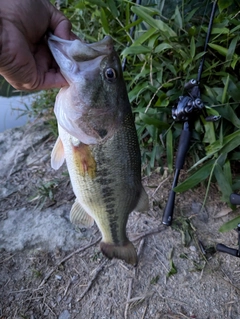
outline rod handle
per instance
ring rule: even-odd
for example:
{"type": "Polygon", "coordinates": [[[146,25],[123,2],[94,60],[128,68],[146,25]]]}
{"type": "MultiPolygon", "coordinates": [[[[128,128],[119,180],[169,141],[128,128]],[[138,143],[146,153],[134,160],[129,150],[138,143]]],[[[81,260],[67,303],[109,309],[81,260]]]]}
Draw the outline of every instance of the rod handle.
{"type": "Polygon", "coordinates": [[[183,129],[181,133],[179,142],[177,154],[176,159],[175,168],[180,170],[181,169],[182,169],[184,164],[186,155],[188,151],[190,144],[190,140],[192,133],[190,130],[183,129]]]}
{"type": "Polygon", "coordinates": [[[230,196],[230,200],[231,204],[236,205],[240,205],[240,195],[239,194],[235,194],[233,192],[230,196]]]}
{"type": "Polygon", "coordinates": [[[217,251],[225,253],[232,255],[236,257],[240,257],[239,255],[239,251],[236,249],[231,248],[226,246],[222,244],[217,244],[216,249],[217,251]]]}
{"type": "Polygon", "coordinates": [[[175,195],[176,193],[172,190],[171,189],[169,196],[165,209],[163,215],[162,220],[162,224],[167,225],[165,226],[170,226],[172,223],[174,209],[175,201],[175,195]]]}

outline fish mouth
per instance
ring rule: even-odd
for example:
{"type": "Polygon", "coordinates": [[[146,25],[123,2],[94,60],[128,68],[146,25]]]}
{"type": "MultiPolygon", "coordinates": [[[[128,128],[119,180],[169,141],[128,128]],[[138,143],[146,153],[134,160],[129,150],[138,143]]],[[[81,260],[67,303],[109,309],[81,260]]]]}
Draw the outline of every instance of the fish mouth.
{"type": "Polygon", "coordinates": [[[73,40],[65,40],[58,37],[50,33],[48,39],[48,44],[51,51],[56,61],[59,66],[62,73],[68,81],[69,73],[74,74],[85,69],[90,67],[90,63],[93,70],[99,64],[100,60],[114,51],[113,41],[110,36],[105,36],[101,41],[89,44],[81,41],[77,39],[73,40]]]}

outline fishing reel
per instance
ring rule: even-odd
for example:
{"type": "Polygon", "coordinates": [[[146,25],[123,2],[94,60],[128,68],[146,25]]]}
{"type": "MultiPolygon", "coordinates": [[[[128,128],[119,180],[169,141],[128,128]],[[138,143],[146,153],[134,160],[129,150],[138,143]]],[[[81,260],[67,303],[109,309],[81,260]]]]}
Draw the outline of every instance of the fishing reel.
{"type": "Polygon", "coordinates": [[[175,121],[178,121],[183,122],[191,120],[191,118],[201,113],[204,115],[206,121],[211,122],[209,121],[214,122],[218,120],[219,120],[220,116],[208,116],[205,109],[204,105],[200,97],[200,91],[199,84],[196,79],[192,79],[189,81],[184,85],[184,89],[186,89],[188,95],[182,96],[180,96],[177,103],[173,106],[172,111],[172,116],[175,121]]]}
{"type": "MultiPolygon", "coordinates": [[[[216,249],[219,252],[227,253],[227,254],[240,258],[240,222],[237,226],[238,238],[238,249],[234,249],[227,246],[221,243],[217,244],[216,249]]],[[[238,194],[231,194],[230,196],[230,200],[231,204],[238,205],[240,205],[240,195],[238,194]]]]}
{"type": "Polygon", "coordinates": [[[191,116],[197,113],[201,113],[204,109],[204,105],[200,97],[200,92],[199,85],[195,79],[192,79],[186,83],[184,87],[187,91],[188,95],[182,96],[179,97],[178,101],[174,107],[173,105],[172,112],[172,116],[175,121],[180,121],[182,122],[189,121],[191,116]]]}

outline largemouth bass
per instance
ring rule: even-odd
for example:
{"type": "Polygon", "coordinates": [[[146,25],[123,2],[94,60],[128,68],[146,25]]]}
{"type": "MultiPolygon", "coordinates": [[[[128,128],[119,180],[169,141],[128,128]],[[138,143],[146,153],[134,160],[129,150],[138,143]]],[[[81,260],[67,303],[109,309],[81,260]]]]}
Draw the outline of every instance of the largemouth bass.
{"type": "Polygon", "coordinates": [[[139,211],[148,210],[148,198],[141,182],[141,160],[139,146],[133,117],[121,68],[121,64],[118,56],[114,49],[111,37],[105,37],[102,41],[88,45],[78,40],[70,41],[63,40],[51,34],[48,41],[51,51],[69,85],[61,89],[57,96],[54,109],[58,123],[59,136],[53,149],[51,159],[52,168],[58,169],[66,159],[67,166],[76,200],[70,212],[70,218],[71,222],[78,225],[91,226],[95,221],[102,235],[100,246],[102,253],[109,258],[119,258],[133,265],[137,264],[137,255],[134,247],[126,235],[126,226],[129,214],[134,210],[139,211]]]}

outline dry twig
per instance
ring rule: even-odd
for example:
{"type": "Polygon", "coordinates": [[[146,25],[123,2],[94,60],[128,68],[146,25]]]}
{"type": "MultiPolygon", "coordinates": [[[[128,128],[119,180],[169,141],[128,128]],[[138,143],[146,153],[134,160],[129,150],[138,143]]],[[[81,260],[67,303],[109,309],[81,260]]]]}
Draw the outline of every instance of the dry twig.
{"type": "Polygon", "coordinates": [[[147,232],[145,232],[136,237],[132,238],[131,237],[131,241],[136,241],[145,237],[151,235],[155,234],[167,229],[167,227],[163,225],[160,225],[160,226],[154,229],[152,229],[147,232]]]}
{"type": "Polygon", "coordinates": [[[59,262],[57,264],[46,276],[42,281],[39,286],[40,287],[46,283],[46,282],[50,277],[55,270],[63,263],[69,259],[76,254],[81,252],[93,246],[100,241],[101,237],[99,238],[93,242],[85,246],[78,249],[70,254],[64,258],[59,262]]]}
{"type": "Polygon", "coordinates": [[[79,298],[78,297],[77,302],[81,301],[82,299],[88,291],[89,291],[93,284],[99,274],[103,269],[105,265],[108,261],[107,258],[102,264],[98,266],[99,267],[95,270],[95,274],[91,280],[88,284],[86,288],[79,298]]]}
{"type": "Polygon", "coordinates": [[[147,304],[144,310],[144,311],[143,315],[141,319],[144,319],[148,306],[148,304],[147,304]]]}
{"type": "MultiPolygon", "coordinates": [[[[137,266],[134,270],[134,278],[130,278],[129,281],[128,292],[126,305],[124,313],[124,319],[127,319],[128,314],[128,310],[131,302],[132,303],[135,302],[139,300],[143,300],[145,298],[141,297],[131,298],[132,291],[132,287],[134,279],[136,276],[137,270],[137,266]]],[[[142,238],[138,247],[137,255],[139,259],[139,257],[142,251],[145,241],[145,240],[146,239],[142,238]]]]}

